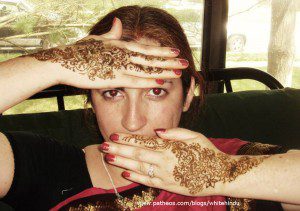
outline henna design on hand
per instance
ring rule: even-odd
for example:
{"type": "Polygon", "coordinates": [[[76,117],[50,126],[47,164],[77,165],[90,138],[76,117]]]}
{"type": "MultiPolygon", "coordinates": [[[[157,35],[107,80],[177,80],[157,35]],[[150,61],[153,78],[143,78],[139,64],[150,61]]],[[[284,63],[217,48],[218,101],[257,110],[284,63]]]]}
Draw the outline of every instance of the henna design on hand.
{"type": "Polygon", "coordinates": [[[23,55],[33,57],[41,61],[50,61],[54,63],[59,63],[64,67],[80,74],[87,74],[90,80],[94,81],[96,77],[103,79],[111,79],[115,78],[114,71],[118,71],[124,69],[131,71],[144,72],[148,74],[157,73],[157,74],[162,73],[164,69],[155,67],[147,66],[136,64],[130,62],[130,57],[134,56],[143,58],[148,61],[156,59],[161,61],[165,61],[165,59],[161,57],[157,57],[146,55],[136,52],[131,51],[114,46],[105,44],[100,40],[90,39],[77,41],[74,45],[67,46],[63,49],[58,48],[54,48],[42,51],[28,55],[23,55]]]}
{"type": "Polygon", "coordinates": [[[124,141],[137,143],[145,145],[146,148],[154,150],[165,150],[170,149],[171,151],[176,157],[178,161],[173,170],[173,176],[176,182],[180,182],[180,185],[188,188],[190,194],[195,195],[200,192],[205,188],[214,187],[217,182],[221,182],[225,183],[234,181],[238,176],[246,173],[253,168],[258,166],[265,159],[271,155],[255,157],[243,156],[237,159],[233,159],[227,154],[220,152],[215,152],[214,150],[207,148],[202,148],[199,143],[194,143],[188,144],[184,142],[164,139],[164,141],[160,142],[154,137],[146,137],[139,135],[131,135],[123,138],[124,141]]]}

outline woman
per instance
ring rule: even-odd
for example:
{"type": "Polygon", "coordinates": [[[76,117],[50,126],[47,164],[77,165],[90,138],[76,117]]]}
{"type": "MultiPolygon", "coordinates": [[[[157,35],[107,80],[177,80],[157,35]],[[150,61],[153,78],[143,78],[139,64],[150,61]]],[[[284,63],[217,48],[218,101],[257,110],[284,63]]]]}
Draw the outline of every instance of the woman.
{"type": "MultiPolygon", "coordinates": [[[[104,162],[104,153],[99,153],[98,144],[85,147],[83,151],[74,147],[61,144],[49,138],[33,134],[3,132],[1,137],[0,160],[0,183],[2,187],[0,194],[4,201],[18,209],[42,210],[46,209],[57,210],[112,210],[155,209],[226,210],[226,198],[222,196],[212,196],[230,193],[224,184],[235,184],[236,179],[256,169],[275,157],[261,156],[257,157],[243,156],[233,158],[228,155],[233,154],[248,143],[239,140],[207,139],[197,133],[176,128],[174,134],[164,136],[158,128],[175,128],[180,124],[182,112],[196,112],[190,109],[196,82],[202,94],[202,81],[195,69],[190,49],[181,27],[175,19],[164,11],[149,7],[130,6],[117,9],[106,16],[93,27],[89,36],[75,45],[48,50],[9,61],[1,65],[0,82],[2,86],[13,87],[11,95],[3,93],[5,101],[1,101],[0,110],[1,112],[39,91],[48,87],[59,83],[89,89],[88,98],[92,105],[100,132],[107,143],[101,145],[102,151],[118,154],[118,158],[109,154],[105,156],[107,163],[104,162]],[[183,160],[181,166],[177,167],[177,180],[172,179],[163,187],[159,189],[150,187],[158,186],[157,161],[162,161],[159,152],[170,150],[169,161],[175,161],[172,152],[191,153],[192,146],[195,151],[200,153],[207,165],[201,167],[199,173],[202,184],[192,175],[193,181],[179,182],[186,173],[193,172],[192,168],[183,170],[187,160],[183,160]],[[142,161],[147,162],[146,168],[135,169],[140,175],[135,175],[133,171],[122,174],[123,168],[132,170],[137,166],[128,157],[134,153],[133,145],[139,147],[139,155],[135,154],[136,162],[142,161]],[[133,183],[125,178],[137,179],[144,174],[150,183],[146,186],[133,183]],[[219,169],[223,172],[207,172],[208,179],[202,176],[205,169],[219,169]],[[186,142],[170,142],[157,138],[157,133],[161,138],[186,140],[186,142]],[[225,175],[230,171],[230,167],[237,167],[231,174],[225,175]],[[201,145],[189,145],[197,141],[201,145]],[[219,165],[221,160],[226,168],[219,165]],[[152,150],[144,154],[142,150],[152,150]],[[22,84],[14,83],[22,80],[22,84]],[[214,166],[210,161],[216,161],[214,166]],[[122,142],[128,146],[121,146],[122,142]]],[[[168,166],[164,166],[165,172],[173,172],[173,162],[168,166]]],[[[281,208],[279,203],[270,203],[271,208],[281,208]]],[[[236,200],[236,204],[231,203],[234,209],[245,205],[236,206],[240,202],[236,200]]],[[[242,190],[239,194],[235,191],[232,196],[245,195],[242,190]]],[[[189,156],[178,156],[188,160],[189,156]]]]}

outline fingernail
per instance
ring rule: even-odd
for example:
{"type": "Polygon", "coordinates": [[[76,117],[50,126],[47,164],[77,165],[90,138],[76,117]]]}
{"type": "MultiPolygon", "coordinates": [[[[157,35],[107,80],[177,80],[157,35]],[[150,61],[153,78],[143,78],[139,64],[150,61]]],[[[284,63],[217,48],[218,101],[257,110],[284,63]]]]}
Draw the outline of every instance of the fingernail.
{"type": "Polygon", "coordinates": [[[113,22],[114,25],[116,21],[116,17],[114,17],[113,22]]]}
{"type": "Polygon", "coordinates": [[[171,52],[175,54],[179,54],[180,52],[180,50],[176,48],[171,48],[171,52]]]}
{"type": "Polygon", "coordinates": [[[161,85],[163,85],[165,81],[162,79],[156,79],[156,82],[161,85]]]}
{"type": "Polygon", "coordinates": [[[125,177],[130,177],[130,173],[126,171],[124,171],[123,173],[122,171],[122,176],[125,177]]]}
{"type": "Polygon", "coordinates": [[[115,158],[115,156],[111,154],[106,154],[105,156],[105,160],[109,162],[114,162],[115,158]]]}
{"type": "Polygon", "coordinates": [[[189,64],[189,62],[187,60],[183,59],[179,59],[179,62],[184,66],[188,66],[189,64]]]}
{"type": "Polygon", "coordinates": [[[118,141],[119,137],[119,135],[117,134],[114,134],[110,135],[110,140],[114,141],[118,141]]]}
{"type": "Polygon", "coordinates": [[[183,70],[176,69],[172,71],[177,75],[181,75],[182,71],[183,70]]]}
{"type": "Polygon", "coordinates": [[[157,128],[159,129],[155,129],[153,130],[157,133],[163,133],[167,130],[163,128],[157,128]]]}
{"type": "Polygon", "coordinates": [[[101,144],[99,148],[104,151],[110,150],[109,149],[109,144],[105,142],[101,144]]]}

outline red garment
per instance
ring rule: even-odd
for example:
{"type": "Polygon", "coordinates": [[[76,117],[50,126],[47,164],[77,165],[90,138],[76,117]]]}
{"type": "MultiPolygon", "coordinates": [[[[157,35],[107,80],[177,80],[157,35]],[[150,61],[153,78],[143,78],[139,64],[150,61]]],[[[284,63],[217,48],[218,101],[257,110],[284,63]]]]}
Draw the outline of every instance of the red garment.
{"type": "MultiPolygon", "coordinates": [[[[165,211],[168,210],[185,210],[183,211],[192,210],[196,210],[211,211],[209,210],[218,211],[226,211],[226,197],[222,196],[216,196],[194,197],[181,195],[162,190],[152,203],[151,205],[144,206],[137,210],[143,211],[154,210],[152,209],[165,211]],[[191,203],[186,206],[186,202],[191,203]],[[181,205],[184,203],[185,201],[185,205],[181,205]]],[[[241,147],[248,142],[237,139],[230,139],[210,138],[210,140],[217,148],[223,152],[228,154],[235,155],[240,148],[241,147]]],[[[51,209],[49,211],[55,211],[75,200],[85,197],[100,194],[110,193],[114,193],[114,189],[106,190],[100,188],[92,187],[81,192],[63,201],[51,209]]],[[[129,185],[117,188],[117,190],[120,194],[121,192],[133,188],[139,185],[138,183],[131,183],[129,185]]]]}

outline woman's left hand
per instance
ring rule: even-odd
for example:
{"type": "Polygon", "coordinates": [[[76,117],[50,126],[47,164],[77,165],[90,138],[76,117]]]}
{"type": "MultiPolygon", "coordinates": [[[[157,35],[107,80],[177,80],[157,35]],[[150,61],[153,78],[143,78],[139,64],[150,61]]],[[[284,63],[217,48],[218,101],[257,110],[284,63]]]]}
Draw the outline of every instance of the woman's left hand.
{"type": "Polygon", "coordinates": [[[174,193],[191,196],[202,196],[223,194],[224,183],[233,181],[238,176],[245,173],[254,166],[258,165],[260,161],[256,159],[249,159],[247,156],[235,158],[235,157],[224,153],[219,150],[202,134],[181,128],[174,128],[166,130],[156,130],[157,135],[161,138],[119,133],[112,134],[110,137],[113,143],[106,142],[100,145],[99,149],[107,154],[105,156],[108,163],[118,166],[127,170],[122,173],[122,176],[132,181],[148,186],[166,190],[174,193]]]}

